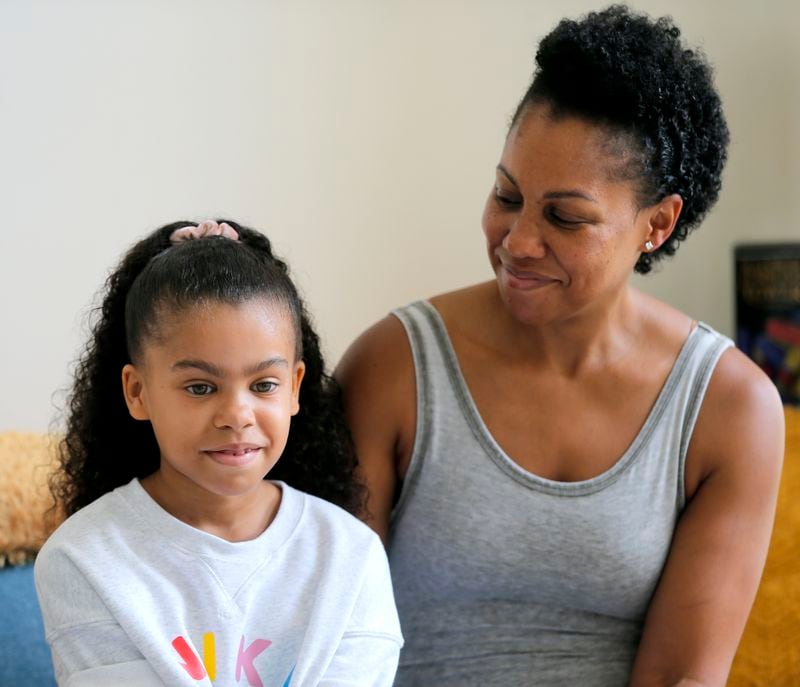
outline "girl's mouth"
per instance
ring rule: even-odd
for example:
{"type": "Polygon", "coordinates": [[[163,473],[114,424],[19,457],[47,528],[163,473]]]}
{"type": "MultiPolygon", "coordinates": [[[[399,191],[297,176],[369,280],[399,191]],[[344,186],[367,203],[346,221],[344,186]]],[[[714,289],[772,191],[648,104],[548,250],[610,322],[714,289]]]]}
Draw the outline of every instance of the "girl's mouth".
{"type": "Polygon", "coordinates": [[[248,446],[244,447],[238,447],[222,448],[204,451],[211,459],[220,464],[231,467],[237,467],[251,463],[257,456],[261,448],[256,446],[248,446]]]}

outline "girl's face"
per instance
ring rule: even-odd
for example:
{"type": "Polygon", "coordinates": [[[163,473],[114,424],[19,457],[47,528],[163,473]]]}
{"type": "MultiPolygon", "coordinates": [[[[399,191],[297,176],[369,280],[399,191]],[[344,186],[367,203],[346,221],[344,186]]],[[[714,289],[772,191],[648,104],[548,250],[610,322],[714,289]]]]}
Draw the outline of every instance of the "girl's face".
{"type": "Polygon", "coordinates": [[[258,489],[286,446],[292,416],[299,412],[298,395],[305,368],[302,361],[295,361],[295,332],[291,318],[284,306],[260,299],[234,305],[221,303],[203,304],[178,313],[161,313],[159,337],[145,342],[140,363],[124,366],[123,383],[129,409],[133,418],[151,421],[161,454],[161,474],[175,486],[200,496],[236,496],[258,489]]]}
{"type": "Polygon", "coordinates": [[[537,324],[566,320],[599,304],[610,302],[624,287],[648,238],[659,244],[652,232],[653,208],[641,211],[637,206],[635,181],[615,179],[614,171],[626,160],[614,148],[609,132],[577,117],[553,118],[545,106],[534,106],[525,111],[510,131],[496,173],[496,181],[484,207],[483,226],[489,255],[502,299],[513,316],[522,323],[537,324]]]}

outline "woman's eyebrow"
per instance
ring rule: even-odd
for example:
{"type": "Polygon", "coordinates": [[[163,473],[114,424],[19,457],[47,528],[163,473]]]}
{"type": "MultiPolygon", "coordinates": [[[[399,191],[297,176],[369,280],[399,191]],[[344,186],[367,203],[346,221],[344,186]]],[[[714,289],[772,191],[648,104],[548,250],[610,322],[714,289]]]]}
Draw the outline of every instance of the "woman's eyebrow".
{"type": "Polygon", "coordinates": [[[504,175],[517,189],[519,185],[515,179],[510,173],[502,164],[498,164],[496,169],[504,175]]]}
{"type": "Polygon", "coordinates": [[[572,198],[580,198],[595,203],[598,201],[592,196],[586,193],[576,189],[570,189],[568,190],[553,191],[545,193],[543,197],[547,199],[572,198]]]}
{"type": "MultiPolygon", "coordinates": [[[[586,200],[597,204],[597,200],[592,196],[578,189],[566,189],[547,192],[542,197],[546,199],[575,198],[586,200]]],[[[519,188],[519,184],[513,176],[502,164],[498,164],[496,168],[503,175],[517,188],[519,188]]]]}

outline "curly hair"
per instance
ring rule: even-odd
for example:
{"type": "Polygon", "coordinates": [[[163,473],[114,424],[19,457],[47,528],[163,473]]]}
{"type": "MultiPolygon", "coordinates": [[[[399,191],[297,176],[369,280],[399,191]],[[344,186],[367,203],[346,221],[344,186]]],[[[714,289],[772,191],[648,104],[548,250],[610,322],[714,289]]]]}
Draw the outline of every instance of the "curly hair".
{"type": "Polygon", "coordinates": [[[577,116],[608,128],[627,142],[626,178],[639,180],[638,201],[643,208],[675,193],[681,196],[684,206],[672,235],[654,252],[641,254],[634,271],[648,274],[654,262],[673,255],[688,233],[698,225],[718,198],[729,137],[719,95],[714,86],[711,67],[700,52],[683,46],[679,30],[667,16],[654,20],[618,4],[601,11],[589,13],[578,20],[562,20],[539,44],[533,78],[512,119],[512,128],[528,105],[549,104],[553,116],[577,116]]]}
{"type": "Polygon", "coordinates": [[[69,515],[126,482],[152,474],[160,466],[160,452],[150,423],[134,420],[129,414],[121,388],[120,376],[123,366],[139,356],[143,342],[159,334],[159,317],[164,307],[182,309],[200,302],[240,303],[261,296],[286,306],[293,320],[297,335],[296,352],[306,365],[299,398],[300,410],[293,419],[285,451],[268,476],[337,504],[357,516],[364,509],[365,489],[355,477],[357,458],[345,423],[339,386],[326,372],[319,341],[303,302],[291,280],[287,265],[273,254],[270,242],[262,233],[222,219],[239,232],[239,241],[216,237],[199,239],[172,245],[169,239],[174,230],[195,224],[184,220],[161,227],[132,247],[106,281],[101,305],[96,309],[89,343],[76,365],[74,380],[66,405],[67,428],[59,449],[61,468],[51,479],[51,492],[69,515]]]}

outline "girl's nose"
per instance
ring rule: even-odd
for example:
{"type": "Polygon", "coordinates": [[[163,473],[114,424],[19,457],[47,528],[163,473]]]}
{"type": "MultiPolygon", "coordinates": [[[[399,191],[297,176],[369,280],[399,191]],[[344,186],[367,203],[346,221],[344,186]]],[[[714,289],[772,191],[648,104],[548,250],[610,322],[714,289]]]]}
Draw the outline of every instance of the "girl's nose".
{"type": "Polygon", "coordinates": [[[214,419],[215,426],[218,428],[227,428],[237,430],[243,429],[250,426],[254,423],[254,411],[252,406],[244,396],[238,394],[222,397],[214,419]]]}
{"type": "Polygon", "coordinates": [[[531,218],[520,215],[512,224],[502,240],[502,247],[508,252],[511,257],[522,260],[540,258],[544,257],[547,251],[547,247],[543,236],[541,227],[531,218]]]}

